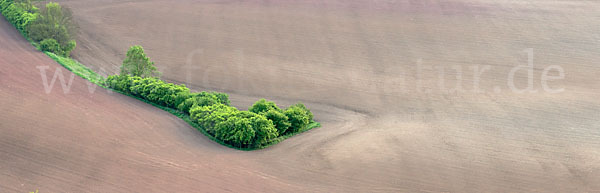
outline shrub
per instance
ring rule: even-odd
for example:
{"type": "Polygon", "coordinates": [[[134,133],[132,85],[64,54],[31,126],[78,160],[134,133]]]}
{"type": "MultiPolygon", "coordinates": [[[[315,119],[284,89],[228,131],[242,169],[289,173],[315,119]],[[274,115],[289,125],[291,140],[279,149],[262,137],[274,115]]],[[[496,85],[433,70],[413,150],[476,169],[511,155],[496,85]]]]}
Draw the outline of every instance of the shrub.
{"type": "Polygon", "coordinates": [[[60,45],[55,39],[49,38],[50,39],[46,39],[40,42],[40,47],[41,51],[46,51],[54,53],[58,55],[63,55],[63,52],[60,46],[60,45]]]}
{"type": "Polygon", "coordinates": [[[311,117],[312,113],[311,113],[305,109],[307,108],[303,108],[301,107],[305,105],[293,105],[286,109],[284,113],[288,118],[291,125],[287,132],[290,133],[294,133],[298,132],[303,131],[310,122],[312,120],[311,117]]]}
{"type": "Polygon", "coordinates": [[[77,45],[75,40],[70,40],[72,41],[69,41],[66,45],[62,47],[63,55],[63,56],[67,57],[71,55],[69,54],[76,48],[76,44],[77,45]]]}
{"type": "Polygon", "coordinates": [[[143,77],[156,77],[161,76],[154,65],[146,55],[144,50],[142,46],[137,45],[131,47],[128,51],[122,65],[121,70],[121,75],[129,75],[143,77]]]}
{"type": "Polygon", "coordinates": [[[256,135],[256,131],[252,128],[252,124],[251,120],[244,118],[235,116],[223,121],[218,123],[215,127],[215,137],[225,142],[226,143],[231,144],[237,147],[249,147],[256,135]]]}
{"type": "MultiPolygon", "coordinates": [[[[181,103],[177,106],[177,109],[183,112],[188,113],[190,109],[194,106],[208,106],[216,104],[220,104],[229,105],[230,101],[229,103],[228,95],[223,93],[213,92],[202,92],[198,93],[192,93],[188,94],[186,93],[183,95],[187,95],[187,99],[186,99],[181,103]]],[[[181,100],[185,96],[182,96],[177,100],[181,100]]]]}
{"type": "Polygon", "coordinates": [[[203,127],[208,133],[213,135],[218,139],[226,143],[240,148],[257,147],[263,146],[269,143],[278,136],[278,131],[274,126],[272,121],[261,115],[247,111],[240,111],[233,107],[231,107],[220,103],[208,106],[194,106],[190,112],[190,118],[203,127]]]}
{"type": "Polygon", "coordinates": [[[226,120],[231,117],[236,115],[240,111],[235,108],[222,104],[216,104],[209,106],[196,106],[190,110],[190,118],[200,125],[209,133],[214,135],[215,133],[214,129],[217,124],[226,120]]]}
{"type": "Polygon", "coordinates": [[[112,76],[108,76],[105,82],[107,86],[116,90],[121,91],[126,93],[130,93],[130,88],[132,83],[132,79],[139,79],[139,77],[134,77],[115,75],[110,75],[112,76]]]}
{"type": "Polygon", "coordinates": [[[271,109],[263,114],[266,118],[272,121],[279,134],[282,135],[286,132],[291,125],[292,124],[288,121],[288,117],[282,112],[274,109],[271,109]]]}
{"type": "Polygon", "coordinates": [[[297,103],[297,104],[290,106],[293,107],[297,107],[305,111],[309,119],[310,120],[312,121],[314,117],[313,113],[302,103],[297,103]]]}
{"type": "Polygon", "coordinates": [[[272,122],[261,115],[246,111],[237,111],[225,120],[216,124],[214,129],[215,137],[225,142],[233,145],[237,147],[260,147],[269,143],[278,136],[277,130],[274,127],[272,122]]]}
{"type": "Polygon", "coordinates": [[[284,134],[290,126],[291,125],[289,121],[288,122],[288,118],[283,112],[274,102],[265,100],[266,99],[259,99],[261,100],[257,101],[254,105],[249,108],[249,111],[263,115],[274,123],[275,127],[278,131],[279,134],[284,134]]]}
{"type": "Polygon", "coordinates": [[[265,117],[265,116],[257,114],[250,112],[245,111],[241,113],[246,113],[250,114],[248,118],[252,124],[252,126],[255,132],[255,138],[253,139],[253,143],[252,143],[254,147],[261,147],[269,143],[274,139],[279,136],[279,132],[278,131],[274,126],[273,122],[265,117]]]}
{"type": "Polygon", "coordinates": [[[249,109],[250,112],[259,113],[264,113],[270,110],[274,110],[281,111],[281,110],[275,103],[271,101],[266,101],[265,99],[261,99],[258,101],[252,106],[249,109]]]}

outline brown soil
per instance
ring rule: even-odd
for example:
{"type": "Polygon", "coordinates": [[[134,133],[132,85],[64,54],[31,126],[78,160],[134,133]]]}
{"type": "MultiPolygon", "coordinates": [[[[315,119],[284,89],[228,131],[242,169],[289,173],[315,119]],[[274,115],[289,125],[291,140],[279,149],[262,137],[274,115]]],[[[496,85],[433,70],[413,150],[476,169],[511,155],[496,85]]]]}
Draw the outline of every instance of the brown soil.
{"type": "MultiPolygon", "coordinates": [[[[209,89],[231,93],[233,105],[243,109],[259,98],[265,97],[285,105],[301,100],[311,108],[323,126],[264,150],[243,152],[223,147],[211,141],[176,117],[134,99],[100,90],[90,95],[84,80],[76,79],[71,93],[63,95],[59,86],[50,94],[44,93],[37,65],[59,66],[33,48],[4,20],[0,32],[0,99],[1,107],[0,190],[54,192],[222,192],[226,191],[243,192],[283,191],[314,192],[600,192],[600,76],[599,2],[588,1],[499,1],[485,0],[392,2],[388,1],[227,1],[193,0],[113,1],[77,0],[60,2],[71,7],[81,28],[75,58],[104,74],[115,74],[129,45],[141,44],[169,81],[185,83],[196,90],[209,89]],[[517,94],[508,90],[508,74],[512,67],[527,64],[526,48],[534,49],[534,87],[539,93],[517,94]],[[567,78],[549,82],[552,88],[566,88],[565,92],[554,94],[543,92],[540,77],[544,68],[559,64],[564,70],[567,78]],[[464,92],[448,92],[438,86],[440,78],[450,89],[456,84],[454,66],[462,67],[464,92]],[[481,93],[472,92],[475,79],[471,66],[491,66],[481,77],[481,93]],[[419,60],[425,68],[421,76],[417,75],[419,60]],[[437,68],[445,68],[442,79],[437,68]]],[[[521,88],[527,85],[526,72],[519,71],[515,82],[521,88]]]]}

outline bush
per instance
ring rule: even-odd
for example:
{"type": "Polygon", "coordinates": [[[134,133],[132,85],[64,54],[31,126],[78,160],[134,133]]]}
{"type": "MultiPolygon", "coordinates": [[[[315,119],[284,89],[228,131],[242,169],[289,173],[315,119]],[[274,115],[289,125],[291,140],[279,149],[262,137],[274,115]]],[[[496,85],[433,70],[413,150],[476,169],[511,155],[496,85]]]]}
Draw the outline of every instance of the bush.
{"type": "Polygon", "coordinates": [[[216,104],[209,106],[196,106],[190,110],[190,118],[200,125],[209,133],[214,135],[215,131],[214,129],[217,124],[226,120],[231,117],[236,115],[240,111],[235,108],[222,104],[216,104]]]}
{"type": "Polygon", "coordinates": [[[263,114],[266,118],[272,121],[279,134],[283,135],[288,129],[291,125],[292,124],[288,121],[288,117],[282,112],[274,109],[271,109],[263,114]]]}
{"type": "Polygon", "coordinates": [[[294,133],[303,131],[308,125],[311,122],[312,118],[312,113],[306,109],[304,105],[299,103],[299,104],[291,106],[287,109],[286,109],[284,113],[288,118],[291,125],[287,132],[290,133],[294,133]]]}
{"type": "Polygon", "coordinates": [[[243,111],[242,114],[245,113],[249,114],[248,118],[252,124],[252,126],[255,132],[255,138],[253,139],[253,143],[252,143],[254,147],[261,147],[266,145],[270,143],[271,141],[279,136],[279,132],[278,131],[274,126],[273,122],[262,115],[253,113],[251,112],[243,111]]]}
{"type": "Polygon", "coordinates": [[[256,147],[261,147],[269,143],[278,136],[278,132],[274,127],[272,122],[261,115],[246,111],[237,111],[222,121],[216,123],[214,129],[215,137],[227,143],[241,148],[256,147]]]}
{"type": "Polygon", "coordinates": [[[40,42],[40,47],[41,51],[46,51],[54,53],[58,55],[63,55],[62,50],[60,47],[60,45],[55,39],[49,38],[50,39],[46,39],[40,42]]]}
{"type": "Polygon", "coordinates": [[[183,96],[187,95],[187,99],[186,99],[177,106],[177,109],[183,112],[189,112],[190,109],[194,106],[208,106],[216,104],[220,104],[229,105],[229,100],[227,95],[223,93],[213,92],[201,92],[199,93],[190,93],[192,94],[183,93],[181,97],[179,97],[178,101],[186,97],[183,96]]]}
{"type": "Polygon", "coordinates": [[[263,115],[274,123],[276,129],[277,129],[279,134],[281,134],[285,133],[290,126],[290,121],[289,123],[288,118],[283,112],[274,102],[265,100],[266,99],[261,99],[254,104],[254,105],[249,108],[249,111],[252,112],[263,115]]]}
{"type": "Polygon", "coordinates": [[[256,131],[252,128],[252,124],[251,120],[241,117],[233,116],[224,121],[218,123],[215,127],[215,137],[223,141],[236,147],[249,147],[256,135],[256,131]]]}
{"type": "Polygon", "coordinates": [[[297,104],[290,106],[293,107],[297,107],[305,111],[305,112],[308,117],[308,119],[312,121],[314,117],[313,113],[302,103],[297,103],[297,104]]]}
{"type": "Polygon", "coordinates": [[[281,111],[281,110],[275,103],[271,101],[266,101],[265,99],[261,99],[258,101],[252,106],[249,109],[250,112],[259,113],[264,113],[270,110],[274,110],[281,111]]]}
{"type": "Polygon", "coordinates": [[[69,57],[71,53],[76,47],[76,45],[77,45],[75,40],[72,40],[68,42],[66,46],[61,47],[63,52],[63,56],[68,57],[69,57]]]}

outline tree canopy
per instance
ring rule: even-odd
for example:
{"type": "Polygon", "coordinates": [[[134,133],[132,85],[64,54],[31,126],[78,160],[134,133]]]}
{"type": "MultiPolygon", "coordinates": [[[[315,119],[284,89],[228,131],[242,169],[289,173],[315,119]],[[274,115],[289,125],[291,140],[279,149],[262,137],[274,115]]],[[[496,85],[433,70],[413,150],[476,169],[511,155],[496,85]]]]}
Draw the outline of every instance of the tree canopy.
{"type": "Polygon", "coordinates": [[[150,61],[150,58],[147,57],[144,50],[142,46],[136,45],[131,47],[130,47],[123,62],[121,69],[121,75],[126,75],[126,74],[134,76],[145,77],[156,77],[161,76],[154,65],[154,62],[150,61]]]}
{"type": "MultiPolygon", "coordinates": [[[[46,4],[45,8],[40,11],[36,19],[29,25],[27,30],[31,39],[36,42],[40,42],[47,39],[53,39],[60,45],[60,49],[53,51],[56,54],[64,56],[69,56],[71,51],[76,47],[75,37],[77,28],[77,26],[73,20],[72,13],[68,7],[62,7],[57,3],[51,2],[46,4]]],[[[27,7],[28,3],[20,3],[27,9],[31,11],[37,10],[34,6],[27,7]]],[[[50,51],[49,49],[44,51],[50,51]]]]}

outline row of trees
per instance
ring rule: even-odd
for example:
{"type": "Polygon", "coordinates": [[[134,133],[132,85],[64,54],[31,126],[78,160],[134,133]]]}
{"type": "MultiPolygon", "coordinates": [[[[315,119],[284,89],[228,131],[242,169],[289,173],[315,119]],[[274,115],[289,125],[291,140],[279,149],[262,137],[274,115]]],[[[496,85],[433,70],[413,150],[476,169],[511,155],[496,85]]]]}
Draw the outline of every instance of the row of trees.
{"type": "Polygon", "coordinates": [[[105,82],[107,86],[116,90],[136,96],[166,107],[177,109],[189,115],[192,120],[200,125],[203,129],[216,138],[226,143],[239,148],[258,148],[269,144],[278,137],[304,131],[313,119],[313,114],[301,103],[291,106],[284,110],[280,108],[273,102],[262,99],[258,101],[246,111],[241,111],[231,106],[227,94],[216,92],[192,92],[184,85],[177,85],[163,81],[154,77],[143,78],[126,74],[108,76],[105,82]]]}
{"type": "Polygon", "coordinates": [[[77,26],[73,20],[70,8],[60,6],[58,3],[50,2],[41,10],[32,4],[31,0],[0,0],[0,11],[7,19],[11,23],[24,35],[36,43],[39,43],[39,47],[42,51],[46,51],[54,53],[58,55],[67,57],[76,46],[75,37],[77,26]]]}
{"type": "Polygon", "coordinates": [[[289,107],[284,110],[277,106],[274,102],[263,99],[258,101],[246,111],[242,111],[230,106],[230,102],[227,94],[216,92],[192,92],[184,85],[175,85],[158,79],[154,64],[145,54],[142,46],[133,46],[129,50],[121,68],[121,74],[109,76],[106,80],[106,85],[111,88],[140,97],[157,104],[178,110],[189,115],[192,120],[202,127],[207,133],[229,145],[240,148],[259,148],[269,144],[281,136],[292,134],[306,130],[308,125],[313,121],[313,115],[310,110],[300,103],[289,107]]]}

